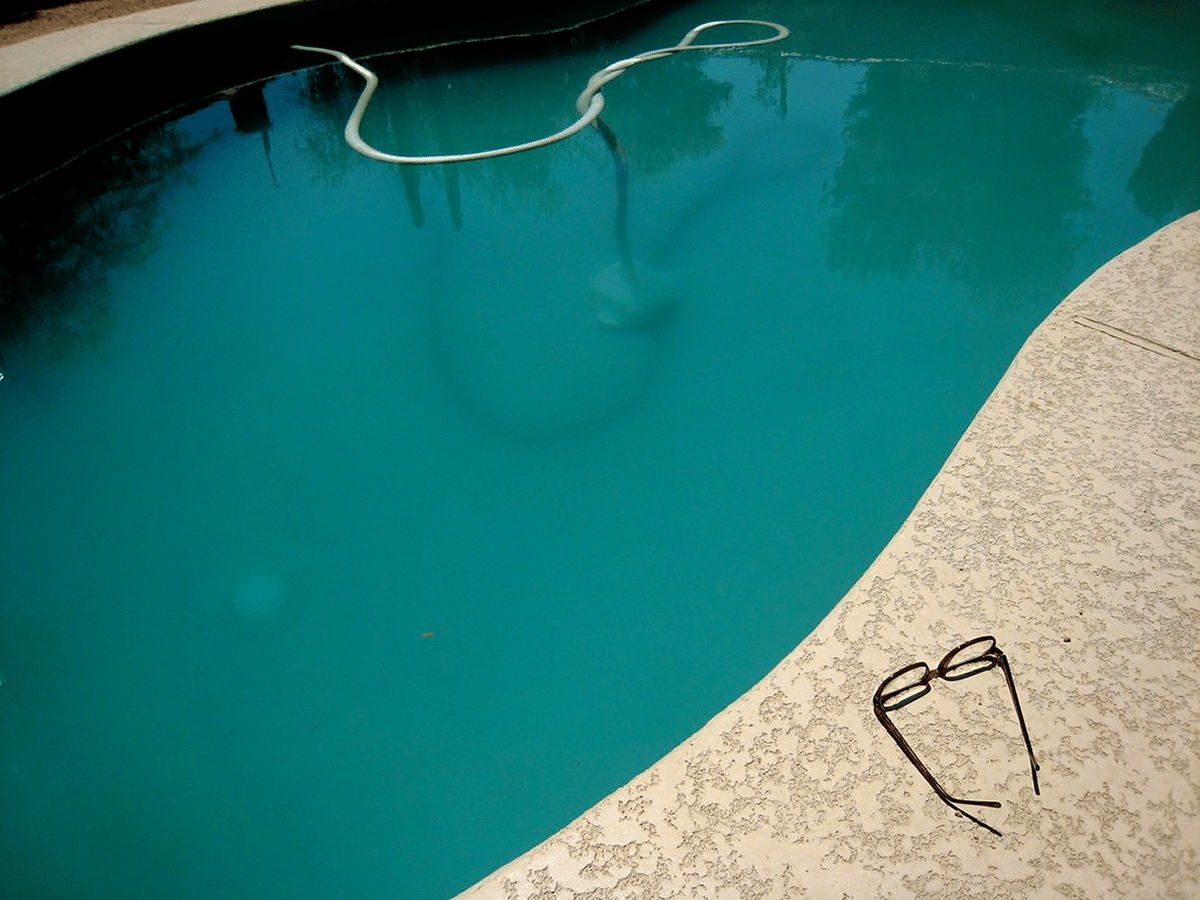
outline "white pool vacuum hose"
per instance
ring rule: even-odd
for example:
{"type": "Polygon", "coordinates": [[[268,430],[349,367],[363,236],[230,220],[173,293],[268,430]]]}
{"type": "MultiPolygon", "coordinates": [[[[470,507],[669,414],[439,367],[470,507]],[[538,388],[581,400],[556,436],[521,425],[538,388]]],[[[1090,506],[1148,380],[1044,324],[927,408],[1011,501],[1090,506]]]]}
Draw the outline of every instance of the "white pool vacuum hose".
{"type": "Polygon", "coordinates": [[[374,73],[344,53],[330,49],[292,44],[293,49],[323,53],[334,57],[364,77],[366,84],[345,127],[344,133],[347,143],[359,153],[378,161],[400,164],[437,164],[472,161],[513,154],[549,145],[575,135],[595,122],[604,108],[605,102],[601,89],[636,64],[663,58],[685,50],[714,50],[744,48],[785,40],[791,33],[785,26],[768,21],[739,19],[713,21],[699,25],[689,31],[679,43],[671,47],[648,51],[613,63],[592,75],[576,102],[576,108],[580,116],[573,124],[549,136],[517,145],[470,153],[423,156],[407,156],[384,153],[368,145],[359,134],[360,122],[380,81],[374,73]],[[771,36],[754,40],[703,44],[694,43],[699,35],[710,29],[727,25],[763,26],[774,32],[771,36]]]}

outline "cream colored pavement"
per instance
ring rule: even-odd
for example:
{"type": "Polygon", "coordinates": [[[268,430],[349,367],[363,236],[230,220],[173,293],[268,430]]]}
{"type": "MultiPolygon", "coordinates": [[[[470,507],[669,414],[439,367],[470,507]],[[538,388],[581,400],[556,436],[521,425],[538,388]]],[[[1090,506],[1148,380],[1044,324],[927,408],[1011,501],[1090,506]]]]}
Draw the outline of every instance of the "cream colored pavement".
{"type": "Polygon", "coordinates": [[[305,0],[194,0],[189,2],[105,20],[20,42],[0,49],[0,96],[83,61],[158,35],[203,23],[289,3],[301,3],[305,0]]]}
{"type": "MultiPolygon", "coordinates": [[[[1200,213],[1192,213],[1110,262],[1070,295],[1032,335],[898,535],[818,629],[761,682],[663,760],[546,842],[464,893],[468,898],[785,897],[1188,898],[1200,897],[1200,213]],[[975,810],[1004,835],[997,838],[944,806],[872,715],[871,698],[882,678],[911,661],[937,663],[949,648],[979,634],[994,634],[1011,663],[1041,771],[1042,794],[1036,797],[1008,691],[998,670],[959,682],[934,681],[929,695],[894,714],[896,722],[939,781],[961,796],[1002,800],[1003,808],[975,810]]],[[[199,0],[32,40],[0,50],[0,94],[87,57],[159,32],[292,0],[199,0]]]]}
{"type": "Polygon", "coordinates": [[[1107,264],[1070,295],[1032,335],[898,535],[817,630],[760,683],[674,752],[551,839],[466,892],[465,898],[978,898],[1196,898],[1200,893],[1200,215],[1193,212],[1107,264]],[[1003,808],[972,810],[1004,834],[998,838],[944,806],[874,717],[871,699],[883,678],[912,661],[938,662],[954,645],[990,633],[1009,657],[1040,768],[1042,795],[1037,797],[1005,680],[997,669],[963,681],[934,680],[930,694],[893,715],[896,723],[944,787],[958,796],[1000,800],[1003,808]]]}

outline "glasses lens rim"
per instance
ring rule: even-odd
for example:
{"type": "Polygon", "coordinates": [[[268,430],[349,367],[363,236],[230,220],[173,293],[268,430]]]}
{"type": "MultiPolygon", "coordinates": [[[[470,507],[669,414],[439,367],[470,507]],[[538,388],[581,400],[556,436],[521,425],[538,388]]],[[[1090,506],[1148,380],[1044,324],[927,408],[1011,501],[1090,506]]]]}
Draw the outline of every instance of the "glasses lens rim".
{"type": "Polygon", "coordinates": [[[927,663],[918,661],[895,672],[882,682],[876,693],[876,699],[886,711],[892,711],[918,699],[930,690],[929,683],[932,671],[927,663]]]}
{"type": "Polygon", "coordinates": [[[938,665],[938,676],[951,680],[965,678],[988,670],[996,666],[996,655],[993,651],[997,649],[996,638],[991,635],[984,635],[965,642],[948,652],[938,665]]]}

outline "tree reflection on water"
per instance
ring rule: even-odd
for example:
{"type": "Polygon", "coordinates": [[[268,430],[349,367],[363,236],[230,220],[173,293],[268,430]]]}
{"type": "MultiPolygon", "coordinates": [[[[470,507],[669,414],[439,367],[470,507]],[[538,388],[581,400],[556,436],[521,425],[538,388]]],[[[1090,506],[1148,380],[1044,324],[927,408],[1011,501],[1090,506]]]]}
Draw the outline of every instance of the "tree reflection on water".
{"type": "Polygon", "coordinates": [[[168,188],[188,178],[184,167],[212,138],[197,141],[179,124],[143,126],[87,152],[70,165],[0,199],[0,341],[0,368],[14,354],[29,359],[58,356],[101,343],[112,328],[112,307],[109,286],[110,271],[119,266],[137,266],[153,255],[168,224],[163,218],[162,196],[168,188]]]}
{"type": "Polygon", "coordinates": [[[906,280],[922,270],[941,267],[997,312],[1025,298],[1061,295],[1070,285],[1072,260],[1083,240],[1073,229],[1073,217],[1091,208],[1091,196],[1083,175],[1089,147],[1083,133],[1083,116],[1096,101],[1098,89],[1084,81],[1032,71],[997,71],[951,64],[909,62],[872,64],[845,112],[845,152],[827,197],[834,209],[828,231],[828,262],[832,269],[859,276],[886,275],[906,280]]]}
{"type": "Polygon", "coordinates": [[[1140,163],[1129,179],[1128,187],[1139,209],[1146,215],[1160,221],[1200,209],[1200,166],[1196,162],[1196,154],[1200,144],[1200,88],[1192,87],[1188,94],[1177,102],[1166,115],[1162,127],[1143,148],[1140,163]]]}

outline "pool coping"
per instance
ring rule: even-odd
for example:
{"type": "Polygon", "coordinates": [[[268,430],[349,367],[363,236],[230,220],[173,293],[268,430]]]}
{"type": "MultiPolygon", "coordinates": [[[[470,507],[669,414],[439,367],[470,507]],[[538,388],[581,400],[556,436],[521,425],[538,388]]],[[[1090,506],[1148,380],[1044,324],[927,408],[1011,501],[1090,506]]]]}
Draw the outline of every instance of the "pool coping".
{"type": "Polygon", "coordinates": [[[174,31],[224,19],[285,5],[301,5],[308,0],[193,0],[174,5],[104,20],[41,36],[0,48],[0,97],[92,59],[174,31]]]}
{"type": "MultiPolygon", "coordinates": [[[[670,754],[549,839],[470,888],[462,897],[806,896],[1191,897],[1200,881],[1200,693],[1200,427],[1200,211],[1177,220],[1105,265],[1066,298],[1031,335],[899,532],[825,621],[765,678],[670,754]],[[913,659],[936,661],[955,643],[993,633],[1012,664],[1040,769],[1042,794],[1035,797],[1003,680],[989,675],[952,689],[937,684],[925,708],[896,714],[949,783],[1004,801],[979,815],[1005,834],[997,838],[943,806],[874,718],[870,698],[883,677],[913,659]]],[[[0,95],[102,53],[202,22],[310,0],[195,0],[0,48],[0,95]]]]}

